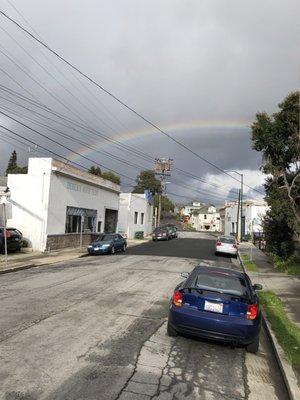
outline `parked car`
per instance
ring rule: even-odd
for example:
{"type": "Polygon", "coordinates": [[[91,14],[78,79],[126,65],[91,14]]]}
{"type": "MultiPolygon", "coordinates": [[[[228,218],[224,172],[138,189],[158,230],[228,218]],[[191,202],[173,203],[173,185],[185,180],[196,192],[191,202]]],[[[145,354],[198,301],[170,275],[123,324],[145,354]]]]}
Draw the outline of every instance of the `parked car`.
{"type": "Polygon", "coordinates": [[[178,238],[177,227],[174,225],[169,224],[171,225],[166,225],[166,226],[169,230],[171,234],[171,237],[174,238],[178,238]]]}
{"type": "Polygon", "coordinates": [[[152,239],[153,241],[162,240],[167,240],[171,239],[171,232],[168,228],[164,227],[158,227],[156,228],[155,228],[152,234],[152,239]]]}
{"type": "MultiPolygon", "coordinates": [[[[14,228],[9,228],[9,226],[6,230],[7,250],[10,251],[18,251],[21,249],[22,245],[22,233],[18,230],[14,228]]],[[[2,254],[5,250],[5,249],[4,228],[0,228],[0,251],[2,254]]]]}
{"type": "Polygon", "coordinates": [[[98,237],[98,239],[94,241],[89,245],[88,244],[87,250],[90,255],[95,254],[100,254],[107,253],[114,254],[118,251],[122,251],[125,252],[127,247],[127,242],[125,238],[124,238],[119,234],[104,234],[98,237]]]}
{"type": "Polygon", "coordinates": [[[170,304],[167,331],[170,336],[175,336],[180,333],[186,333],[201,337],[230,343],[234,347],[238,345],[246,346],[247,351],[257,353],[259,345],[259,335],[261,327],[261,314],[258,297],[255,291],[263,288],[260,284],[252,285],[247,274],[229,268],[198,266],[189,274],[181,274],[187,279],[175,288],[170,304]]]}
{"type": "Polygon", "coordinates": [[[215,254],[218,255],[219,253],[228,254],[232,256],[237,257],[238,252],[238,248],[236,239],[234,237],[230,236],[222,236],[220,237],[219,237],[216,243],[215,250],[215,254]]]}

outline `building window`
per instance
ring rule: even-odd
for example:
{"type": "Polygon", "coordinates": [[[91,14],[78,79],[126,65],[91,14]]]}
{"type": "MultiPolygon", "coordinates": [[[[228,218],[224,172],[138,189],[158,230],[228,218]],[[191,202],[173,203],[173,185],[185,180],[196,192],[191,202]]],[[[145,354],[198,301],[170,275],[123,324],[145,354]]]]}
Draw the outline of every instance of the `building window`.
{"type": "Polygon", "coordinates": [[[220,220],[220,217],[217,217],[217,220],[220,220]]]}
{"type": "Polygon", "coordinates": [[[66,222],[66,233],[76,233],[80,232],[81,226],[81,216],[77,215],[67,215],[66,222]]]}
{"type": "Polygon", "coordinates": [[[141,225],[145,224],[144,223],[144,213],[141,213],[141,225]]]}
{"type": "Polygon", "coordinates": [[[138,222],[138,212],[135,212],[134,215],[134,224],[137,224],[138,222]]]}
{"type": "Polygon", "coordinates": [[[207,215],[205,213],[204,217],[205,221],[207,219],[207,215]]]}
{"type": "Polygon", "coordinates": [[[101,232],[101,227],[102,221],[98,221],[98,223],[97,232],[101,232]]]}

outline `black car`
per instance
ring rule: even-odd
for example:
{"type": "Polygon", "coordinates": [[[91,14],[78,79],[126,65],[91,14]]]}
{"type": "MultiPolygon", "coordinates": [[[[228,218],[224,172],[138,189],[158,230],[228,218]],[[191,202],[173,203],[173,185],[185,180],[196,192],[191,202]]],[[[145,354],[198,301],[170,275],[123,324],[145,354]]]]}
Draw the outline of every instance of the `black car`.
{"type": "MultiPolygon", "coordinates": [[[[6,232],[7,250],[10,251],[18,251],[21,249],[22,245],[22,233],[18,230],[14,228],[6,228],[6,232]]],[[[4,253],[5,249],[5,245],[4,228],[0,228],[0,253],[4,253]]]]}
{"type": "Polygon", "coordinates": [[[171,233],[171,232],[168,228],[164,227],[159,227],[155,228],[152,234],[152,239],[153,241],[162,240],[169,240],[172,238],[171,233]]]}
{"type": "Polygon", "coordinates": [[[165,226],[169,231],[170,233],[172,238],[178,238],[177,227],[174,225],[167,225],[165,226]]]}

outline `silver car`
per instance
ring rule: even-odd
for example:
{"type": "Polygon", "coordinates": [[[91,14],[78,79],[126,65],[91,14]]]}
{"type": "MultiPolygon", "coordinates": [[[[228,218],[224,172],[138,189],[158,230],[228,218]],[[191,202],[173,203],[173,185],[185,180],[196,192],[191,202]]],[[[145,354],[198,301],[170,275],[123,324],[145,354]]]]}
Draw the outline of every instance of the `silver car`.
{"type": "Polygon", "coordinates": [[[232,256],[237,257],[238,252],[238,248],[236,239],[232,236],[221,236],[216,243],[215,250],[216,256],[220,253],[232,255],[232,256]]]}

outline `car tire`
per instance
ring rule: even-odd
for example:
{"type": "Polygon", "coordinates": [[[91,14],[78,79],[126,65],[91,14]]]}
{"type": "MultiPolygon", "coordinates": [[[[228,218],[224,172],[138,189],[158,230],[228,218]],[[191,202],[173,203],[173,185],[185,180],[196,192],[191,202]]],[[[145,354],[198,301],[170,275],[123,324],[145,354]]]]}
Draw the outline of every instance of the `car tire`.
{"type": "Polygon", "coordinates": [[[111,255],[115,254],[116,250],[115,252],[115,248],[113,245],[110,250],[110,254],[113,254],[111,255]]]}
{"type": "Polygon", "coordinates": [[[171,323],[168,323],[167,326],[167,332],[168,336],[173,337],[179,336],[178,335],[178,334],[176,330],[169,324],[171,323]]]}
{"type": "Polygon", "coordinates": [[[126,245],[124,243],[122,247],[122,252],[125,252],[126,250],[126,245]]]}
{"type": "Polygon", "coordinates": [[[247,352],[256,354],[258,352],[259,346],[259,337],[257,337],[253,342],[246,346],[246,350],[247,352]]]}

